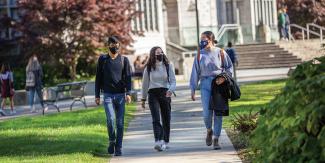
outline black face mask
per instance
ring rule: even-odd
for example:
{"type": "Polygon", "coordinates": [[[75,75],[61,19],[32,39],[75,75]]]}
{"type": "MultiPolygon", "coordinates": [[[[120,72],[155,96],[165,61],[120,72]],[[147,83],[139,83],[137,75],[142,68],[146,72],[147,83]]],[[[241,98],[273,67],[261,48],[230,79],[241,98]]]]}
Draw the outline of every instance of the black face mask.
{"type": "Polygon", "coordinates": [[[161,55],[156,55],[157,60],[160,62],[163,60],[163,55],[159,54],[161,55]]]}
{"type": "Polygon", "coordinates": [[[119,48],[117,47],[111,47],[108,49],[112,52],[110,53],[116,54],[118,52],[119,48]]]}

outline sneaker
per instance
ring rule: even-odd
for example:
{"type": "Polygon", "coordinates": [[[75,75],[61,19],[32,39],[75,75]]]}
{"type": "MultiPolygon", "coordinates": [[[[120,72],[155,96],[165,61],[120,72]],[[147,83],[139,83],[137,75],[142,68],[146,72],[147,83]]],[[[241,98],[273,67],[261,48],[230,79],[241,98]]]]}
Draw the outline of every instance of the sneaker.
{"type": "Polygon", "coordinates": [[[49,107],[47,105],[44,109],[44,111],[48,111],[49,107]]]}
{"type": "Polygon", "coordinates": [[[167,149],[165,141],[162,140],[161,143],[161,147],[162,151],[166,150],[167,149]]]}
{"type": "Polygon", "coordinates": [[[162,146],[161,142],[158,141],[156,142],[155,143],[154,149],[158,151],[159,152],[163,151],[162,150],[162,146]]]}
{"type": "Polygon", "coordinates": [[[33,106],[30,111],[30,113],[35,113],[35,107],[33,106]]]}
{"type": "Polygon", "coordinates": [[[13,114],[16,114],[16,110],[13,110],[13,114]]]}
{"type": "Polygon", "coordinates": [[[15,114],[13,110],[10,110],[10,115],[14,115],[15,114]]]}
{"type": "Polygon", "coordinates": [[[214,150],[218,150],[221,149],[221,148],[218,142],[218,138],[214,138],[213,143],[213,148],[214,150]]]}
{"type": "Polygon", "coordinates": [[[164,144],[166,149],[170,149],[169,144],[170,143],[165,142],[164,144]]]}
{"type": "Polygon", "coordinates": [[[107,148],[108,154],[114,154],[115,150],[114,152],[115,144],[116,143],[112,142],[109,144],[108,150],[107,148]]]}
{"type": "Polygon", "coordinates": [[[212,144],[212,140],[213,130],[211,129],[209,130],[207,130],[206,143],[207,146],[211,146],[212,144]]]}
{"type": "Polygon", "coordinates": [[[0,110],[0,115],[5,116],[6,116],[5,112],[1,109],[0,110]]]}
{"type": "Polygon", "coordinates": [[[115,155],[113,156],[122,156],[122,152],[120,147],[116,147],[115,145],[115,155]]]}

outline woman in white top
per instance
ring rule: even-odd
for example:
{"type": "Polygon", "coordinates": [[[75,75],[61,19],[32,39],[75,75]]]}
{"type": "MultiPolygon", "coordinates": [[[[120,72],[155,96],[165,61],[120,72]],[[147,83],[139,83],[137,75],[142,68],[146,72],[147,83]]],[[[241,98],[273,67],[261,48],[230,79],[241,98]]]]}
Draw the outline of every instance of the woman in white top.
{"type": "Polygon", "coordinates": [[[153,47],[150,52],[150,57],[143,74],[142,91],[142,107],[145,108],[145,103],[148,94],[149,107],[151,112],[153,122],[153,126],[155,141],[154,149],[158,151],[162,151],[168,148],[169,139],[170,133],[171,105],[171,97],[176,87],[176,81],[174,69],[173,65],[170,63],[160,47],[153,47]],[[160,119],[160,114],[161,112],[162,124],[161,126],[160,119]]]}

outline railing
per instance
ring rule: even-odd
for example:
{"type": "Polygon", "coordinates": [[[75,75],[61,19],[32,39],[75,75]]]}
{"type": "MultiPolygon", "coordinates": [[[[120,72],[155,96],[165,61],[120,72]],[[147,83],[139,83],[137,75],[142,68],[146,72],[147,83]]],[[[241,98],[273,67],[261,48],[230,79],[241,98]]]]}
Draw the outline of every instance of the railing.
{"type": "Polygon", "coordinates": [[[292,27],[300,29],[302,33],[302,39],[305,40],[305,37],[307,34],[307,40],[311,39],[310,38],[311,33],[312,34],[316,36],[320,37],[321,43],[323,40],[323,31],[325,31],[325,27],[320,26],[312,23],[308,23],[307,26],[307,28],[305,28],[299,25],[295,24],[290,24],[289,27],[289,37],[293,40],[295,40],[291,33],[291,29],[292,27]],[[319,33],[316,32],[311,30],[310,27],[310,26],[315,27],[319,29],[319,33]],[[306,35],[305,34],[306,32],[306,35]]]}
{"type": "Polygon", "coordinates": [[[325,32],[325,28],[316,24],[312,23],[308,23],[307,26],[307,37],[309,40],[310,34],[308,33],[314,32],[312,33],[317,33],[315,32],[310,30],[310,26],[312,26],[318,28],[320,33],[318,34],[319,33],[315,34],[320,37],[321,43],[323,40],[323,29],[325,32]]]}
{"type": "MultiPolygon", "coordinates": [[[[219,40],[221,39],[224,34],[227,30],[238,30],[240,34],[241,35],[242,35],[241,32],[241,26],[238,24],[225,24],[223,25],[222,25],[220,29],[218,31],[216,35],[216,39],[219,40]]],[[[241,45],[243,43],[242,39],[241,37],[240,41],[241,45]]]]}

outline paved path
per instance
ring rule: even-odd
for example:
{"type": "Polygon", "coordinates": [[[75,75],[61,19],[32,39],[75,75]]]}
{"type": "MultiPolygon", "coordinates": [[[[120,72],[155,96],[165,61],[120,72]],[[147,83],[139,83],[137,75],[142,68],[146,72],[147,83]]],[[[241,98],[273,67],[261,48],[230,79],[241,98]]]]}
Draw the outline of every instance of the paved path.
{"type": "Polygon", "coordinates": [[[162,152],[157,152],[153,150],[154,140],[152,128],[152,122],[149,110],[137,112],[136,118],[132,120],[124,138],[123,155],[122,157],[113,157],[110,163],[188,163],[218,163],[241,162],[234,148],[224,130],[222,132],[220,140],[221,150],[212,150],[212,147],[207,147],[205,144],[205,138],[206,130],[204,126],[203,121],[200,101],[199,99],[195,102],[189,101],[190,92],[185,90],[177,91],[177,98],[173,98],[171,129],[171,135],[170,150],[162,152]]]}

